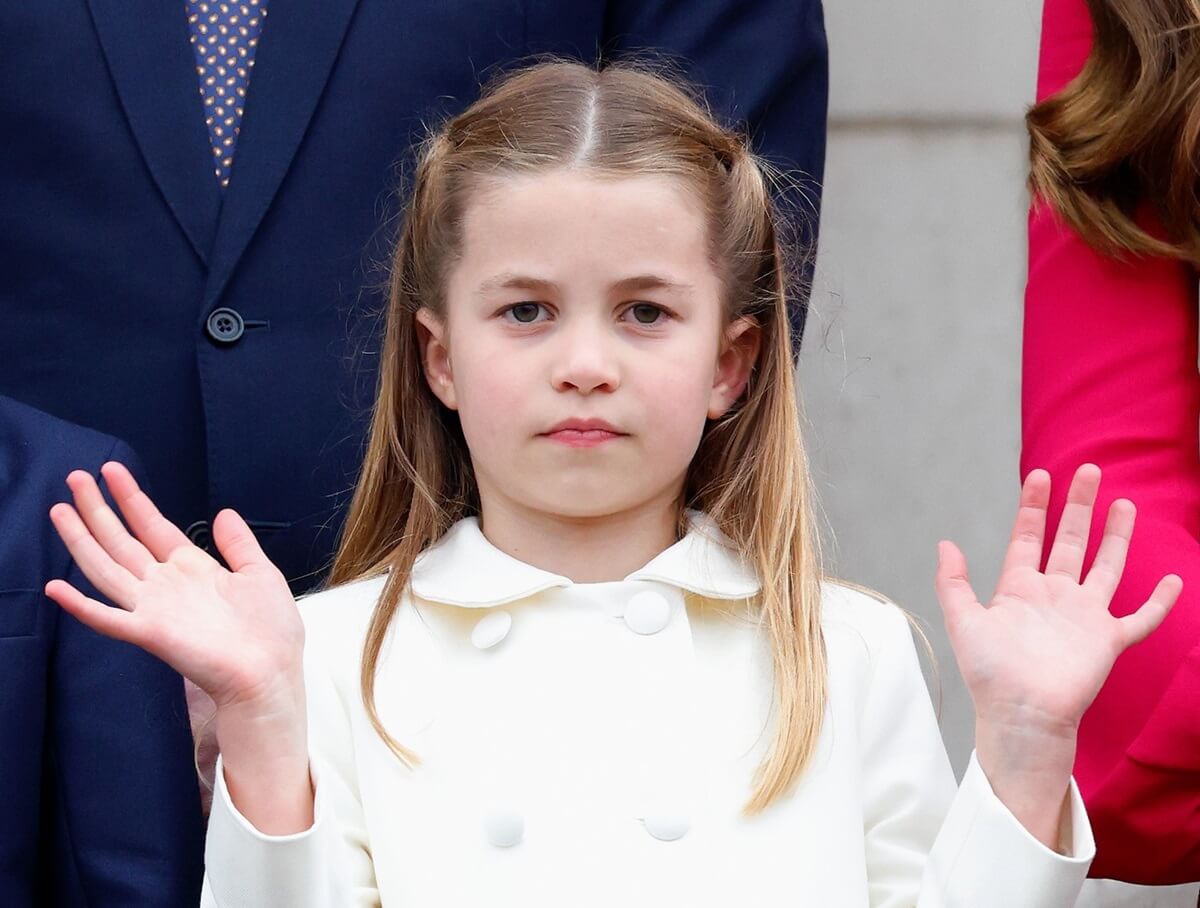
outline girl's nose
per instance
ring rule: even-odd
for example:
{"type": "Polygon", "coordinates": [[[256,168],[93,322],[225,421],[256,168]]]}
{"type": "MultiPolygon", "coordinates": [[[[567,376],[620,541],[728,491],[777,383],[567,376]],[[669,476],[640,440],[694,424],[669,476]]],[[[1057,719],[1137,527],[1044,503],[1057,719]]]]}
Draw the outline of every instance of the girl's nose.
{"type": "Polygon", "coordinates": [[[615,352],[610,350],[604,339],[592,333],[576,332],[574,337],[563,336],[563,348],[552,370],[552,382],[555,389],[560,391],[573,390],[586,394],[596,391],[614,391],[619,385],[619,370],[615,352]]]}

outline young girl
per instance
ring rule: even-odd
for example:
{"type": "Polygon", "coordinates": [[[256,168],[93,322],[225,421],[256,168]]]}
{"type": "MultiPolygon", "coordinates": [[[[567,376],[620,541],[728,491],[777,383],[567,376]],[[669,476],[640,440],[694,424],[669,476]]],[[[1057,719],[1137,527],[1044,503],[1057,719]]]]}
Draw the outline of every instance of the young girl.
{"type": "Polygon", "coordinates": [[[94,628],[158,654],[214,697],[220,756],[207,844],[206,906],[729,905],[1060,907],[1072,903],[1094,852],[1088,822],[1070,775],[1078,720],[1119,654],[1161,622],[1180,590],[1177,577],[1165,577],[1141,611],[1118,621],[1106,610],[1133,526],[1132,505],[1113,504],[1097,564],[1081,583],[1079,562],[1100,472],[1081,467],[1045,573],[1039,571],[1049,477],[1034,472],[1025,484],[1006,564],[990,609],[975,601],[960,551],[943,543],[936,582],[953,646],[978,711],[977,749],[956,792],[903,612],[820,575],[789,349],[785,266],[763,169],[741,138],[722,129],[685,91],[642,69],[548,61],[505,78],[424,147],[396,258],[371,438],[328,588],[297,604],[237,513],[222,510],[212,529],[229,571],[187,541],[115,462],[103,468],[124,523],[82,471],[67,477],[76,505],[58,504],[50,515],[84,572],[123,609],[104,608],[57,579],[45,593],[94,628]]]}

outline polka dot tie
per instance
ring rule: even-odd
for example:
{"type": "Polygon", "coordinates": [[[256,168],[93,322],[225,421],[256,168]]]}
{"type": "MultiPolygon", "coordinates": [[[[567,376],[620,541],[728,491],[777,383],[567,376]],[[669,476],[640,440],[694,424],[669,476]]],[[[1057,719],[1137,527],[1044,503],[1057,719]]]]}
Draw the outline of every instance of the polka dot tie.
{"type": "Polygon", "coordinates": [[[187,19],[210,141],[216,178],[223,189],[228,186],[255,54],[267,13],[266,0],[229,0],[186,0],[187,19]]]}

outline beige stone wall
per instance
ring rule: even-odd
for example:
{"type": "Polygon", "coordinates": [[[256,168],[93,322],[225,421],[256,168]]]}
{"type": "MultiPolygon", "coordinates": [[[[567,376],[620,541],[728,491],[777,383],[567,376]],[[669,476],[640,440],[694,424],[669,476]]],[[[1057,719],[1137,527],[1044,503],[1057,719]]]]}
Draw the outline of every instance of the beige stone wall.
{"type": "Polygon", "coordinates": [[[928,622],[938,656],[944,693],[943,730],[953,762],[960,773],[971,750],[973,716],[944,633],[932,583],[936,541],[943,536],[957,541],[967,554],[977,591],[986,602],[995,582],[1018,491],[1020,330],[1025,266],[1025,137],[1021,117],[1033,98],[1041,4],[1030,0],[989,3],[972,0],[825,0],[831,60],[831,106],[818,273],[800,369],[814,469],[833,536],[830,561],[836,573],[877,588],[928,622]]]}

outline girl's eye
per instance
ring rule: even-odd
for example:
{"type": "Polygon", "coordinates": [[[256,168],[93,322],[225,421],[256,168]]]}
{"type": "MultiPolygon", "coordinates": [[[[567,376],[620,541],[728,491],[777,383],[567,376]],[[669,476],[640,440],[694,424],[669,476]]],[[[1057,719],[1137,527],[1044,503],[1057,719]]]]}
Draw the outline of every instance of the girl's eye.
{"type": "MultiPolygon", "coordinates": [[[[538,323],[538,317],[544,308],[543,304],[535,302],[521,302],[506,307],[501,314],[517,324],[530,325],[538,323]]],[[[648,303],[635,303],[627,308],[624,312],[632,314],[636,324],[649,327],[661,323],[667,314],[660,306],[648,303]]]]}
{"type": "Polygon", "coordinates": [[[541,308],[541,304],[532,302],[524,302],[512,305],[505,310],[505,314],[511,314],[516,322],[523,324],[531,324],[535,322],[541,308]]]}
{"type": "Polygon", "coordinates": [[[635,303],[628,311],[632,313],[636,322],[641,325],[653,325],[659,320],[659,316],[665,316],[665,311],[657,305],[646,303],[635,303]]]}

